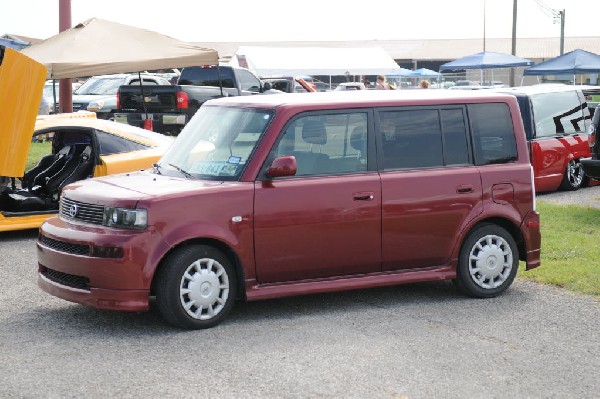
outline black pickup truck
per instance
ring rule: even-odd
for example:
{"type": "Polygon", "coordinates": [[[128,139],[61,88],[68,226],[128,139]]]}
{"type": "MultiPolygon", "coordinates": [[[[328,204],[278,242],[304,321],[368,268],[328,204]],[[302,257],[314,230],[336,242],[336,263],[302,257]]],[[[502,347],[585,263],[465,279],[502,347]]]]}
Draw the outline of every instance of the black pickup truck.
{"type": "Polygon", "coordinates": [[[189,67],[183,69],[176,85],[140,86],[133,85],[121,86],[118,92],[118,110],[115,114],[115,120],[121,122],[140,127],[144,127],[145,121],[151,119],[154,131],[166,134],[177,135],[204,102],[210,99],[227,96],[237,96],[257,94],[268,91],[269,85],[264,86],[260,79],[247,69],[229,66],[207,66],[203,67],[189,67]]]}

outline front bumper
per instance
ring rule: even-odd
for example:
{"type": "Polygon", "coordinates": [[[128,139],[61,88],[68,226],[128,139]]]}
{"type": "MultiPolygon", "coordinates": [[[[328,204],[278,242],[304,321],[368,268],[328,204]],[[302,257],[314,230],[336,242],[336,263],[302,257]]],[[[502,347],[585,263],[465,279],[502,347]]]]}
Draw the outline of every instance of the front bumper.
{"type": "Polygon", "coordinates": [[[112,228],[110,234],[106,234],[106,228],[68,225],[58,217],[49,218],[42,226],[37,244],[38,272],[38,286],[47,293],[66,300],[102,309],[137,311],[147,310],[149,306],[150,287],[153,274],[147,265],[148,254],[146,250],[152,234],[148,232],[117,231],[112,228]],[[85,253],[85,247],[106,248],[120,248],[122,255],[114,258],[93,256],[85,253]],[[48,245],[50,240],[54,245],[48,245]]]}

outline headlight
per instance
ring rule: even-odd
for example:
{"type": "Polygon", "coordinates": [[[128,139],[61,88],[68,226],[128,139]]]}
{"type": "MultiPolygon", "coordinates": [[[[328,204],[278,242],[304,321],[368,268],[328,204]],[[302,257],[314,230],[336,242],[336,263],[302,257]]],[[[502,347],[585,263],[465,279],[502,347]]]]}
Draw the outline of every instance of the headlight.
{"type": "Polygon", "coordinates": [[[92,101],[88,104],[87,109],[89,111],[96,111],[101,110],[104,106],[104,101],[102,100],[95,100],[97,101],[92,101]]]}
{"type": "Polygon", "coordinates": [[[147,210],[143,209],[136,209],[118,208],[106,207],[104,212],[103,225],[110,227],[133,229],[143,229],[147,227],[147,210]]]}

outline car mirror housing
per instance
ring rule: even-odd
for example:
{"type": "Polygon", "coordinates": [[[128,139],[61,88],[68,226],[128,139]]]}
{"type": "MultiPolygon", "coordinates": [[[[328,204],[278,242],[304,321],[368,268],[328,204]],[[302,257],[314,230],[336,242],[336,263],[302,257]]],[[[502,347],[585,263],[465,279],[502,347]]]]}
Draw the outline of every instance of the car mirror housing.
{"type": "Polygon", "coordinates": [[[283,156],[275,159],[271,165],[267,172],[267,176],[271,178],[278,177],[294,176],[297,171],[297,165],[296,160],[294,156],[283,156]]]}

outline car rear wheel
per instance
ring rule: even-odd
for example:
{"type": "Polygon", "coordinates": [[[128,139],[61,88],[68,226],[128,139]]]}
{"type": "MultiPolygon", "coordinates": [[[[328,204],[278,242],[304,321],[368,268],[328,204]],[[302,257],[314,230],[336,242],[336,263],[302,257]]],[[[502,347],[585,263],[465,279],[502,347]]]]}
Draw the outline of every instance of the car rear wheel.
{"type": "Polygon", "coordinates": [[[516,244],[512,236],[502,227],[491,224],[483,224],[472,231],[466,239],[461,250],[455,283],[458,289],[465,294],[472,297],[485,298],[497,296],[507,289],[512,283],[517,273],[519,258],[516,244]]]}
{"type": "Polygon", "coordinates": [[[215,326],[223,320],[232,308],[236,295],[236,276],[230,260],[220,251],[215,248],[204,245],[194,245],[179,249],[168,256],[158,273],[156,285],[156,301],[161,315],[170,323],[175,326],[188,329],[202,329],[215,326]]]}
{"type": "Polygon", "coordinates": [[[572,159],[568,164],[564,174],[562,182],[560,187],[562,190],[573,191],[585,186],[587,179],[581,164],[579,160],[572,159]]]}

